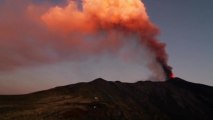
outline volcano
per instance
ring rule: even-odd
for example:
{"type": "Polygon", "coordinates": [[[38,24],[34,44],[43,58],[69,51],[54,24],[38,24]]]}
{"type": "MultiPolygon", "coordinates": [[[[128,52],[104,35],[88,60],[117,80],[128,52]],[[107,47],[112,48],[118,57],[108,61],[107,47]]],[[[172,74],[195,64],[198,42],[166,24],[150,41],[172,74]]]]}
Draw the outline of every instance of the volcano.
{"type": "Polygon", "coordinates": [[[0,95],[0,120],[213,120],[213,87],[200,84],[191,83],[179,78],[173,78],[164,82],[139,81],[135,83],[123,83],[119,81],[112,82],[100,78],[87,83],[79,83],[55,88],[25,95],[0,95]]]}

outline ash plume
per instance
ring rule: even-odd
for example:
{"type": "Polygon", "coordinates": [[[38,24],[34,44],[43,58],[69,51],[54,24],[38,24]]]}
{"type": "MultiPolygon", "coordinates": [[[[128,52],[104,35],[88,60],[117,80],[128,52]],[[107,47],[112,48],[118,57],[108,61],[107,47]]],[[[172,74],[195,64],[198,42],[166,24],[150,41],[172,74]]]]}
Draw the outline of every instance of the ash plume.
{"type": "MultiPolygon", "coordinates": [[[[150,20],[146,12],[144,4],[139,0],[130,0],[126,1],[122,0],[82,0],[82,9],[79,9],[77,3],[73,1],[69,1],[68,5],[64,7],[53,7],[46,13],[42,16],[42,20],[48,25],[50,29],[66,34],[73,33],[77,31],[81,33],[90,34],[99,34],[104,31],[109,33],[110,38],[114,44],[115,41],[115,45],[110,47],[116,47],[116,49],[125,41],[121,40],[130,34],[139,37],[135,40],[141,47],[145,47],[150,53],[150,54],[154,55],[155,59],[148,63],[149,68],[154,74],[157,79],[169,78],[168,71],[172,72],[171,71],[171,67],[167,66],[168,56],[165,50],[165,44],[157,40],[156,37],[159,31],[153,23],[150,20]],[[110,34],[112,32],[117,32],[113,34],[110,34]],[[161,68],[158,67],[160,64],[161,68]],[[120,35],[121,37],[116,36],[120,35]],[[161,72],[164,71],[164,74],[161,72]]],[[[102,43],[101,45],[108,47],[107,44],[102,43]]],[[[108,41],[107,39],[103,41],[108,41]]]]}
{"type": "MultiPolygon", "coordinates": [[[[145,7],[141,0],[86,0],[78,1],[68,0],[66,5],[58,6],[47,4],[40,6],[31,1],[8,1],[4,0],[0,6],[0,27],[0,48],[0,71],[11,70],[25,66],[33,66],[45,64],[49,64],[66,60],[78,61],[86,59],[97,55],[101,55],[105,53],[114,54],[119,56],[119,51],[126,47],[128,48],[128,44],[136,44],[135,47],[143,50],[146,54],[145,58],[143,58],[155,79],[160,80],[169,79],[172,74],[171,68],[168,64],[168,56],[165,49],[166,45],[156,39],[160,31],[150,20],[145,7]],[[5,14],[6,11],[12,14],[5,14]],[[22,30],[16,29],[21,28],[22,30]]],[[[127,56],[134,57],[135,54],[140,54],[140,51],[133,52],[129,51],[127,56]]]]}

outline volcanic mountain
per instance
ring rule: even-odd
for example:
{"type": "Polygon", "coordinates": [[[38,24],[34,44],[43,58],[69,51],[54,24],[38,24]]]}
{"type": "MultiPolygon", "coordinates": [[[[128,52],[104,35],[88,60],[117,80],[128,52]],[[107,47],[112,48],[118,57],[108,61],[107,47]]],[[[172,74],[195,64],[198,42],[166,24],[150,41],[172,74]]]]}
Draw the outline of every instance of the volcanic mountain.
{"type": "Polygon", "coordinates": [[[173,78],[167,81],[163,82],[140,81],[135,83],[123,83],[118,81],[112,82],[100,78],[87,83],[80,83],[59,87],[44,91],[23,95],[5,95],[0,96],[0,120],[213,120],[213,87],[188,82],[179,78],[173,78]]]}

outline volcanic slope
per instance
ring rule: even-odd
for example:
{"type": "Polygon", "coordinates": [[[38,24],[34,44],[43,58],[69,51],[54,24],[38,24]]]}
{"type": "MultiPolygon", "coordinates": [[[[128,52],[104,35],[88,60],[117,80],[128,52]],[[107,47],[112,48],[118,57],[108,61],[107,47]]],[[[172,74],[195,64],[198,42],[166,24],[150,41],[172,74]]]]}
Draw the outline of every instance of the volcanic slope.
{"type": "Polygon", "coordinates": [[[213,120],[213,87],[188,82],[179,78],[174,78],[164,82],[141,81],[134,83],[123,83],[118,81],[114,82],[108,81],[100,78],[91,82],[85,83],[80,83],[59,87],[44,91],[23,95],[0,95],[0,120],[213,120]]]}

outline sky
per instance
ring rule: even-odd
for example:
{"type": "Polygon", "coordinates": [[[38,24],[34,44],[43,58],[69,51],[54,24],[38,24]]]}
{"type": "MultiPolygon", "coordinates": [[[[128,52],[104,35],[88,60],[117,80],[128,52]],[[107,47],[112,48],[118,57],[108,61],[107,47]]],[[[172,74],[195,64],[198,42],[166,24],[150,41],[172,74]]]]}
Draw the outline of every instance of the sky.
{"type": "MultiPolygon", "coordinates": [[[[6,64],[0,64],[0,94],[19,94],[28,93],[40,90],[48,89],[53,87],[76,83],[79,82],[86,82],[101,77],[108,80],[119,80],[125,82],[135,82],[139,80],[145,80],[150,78],[150,70],[144,65],[147,63],[139,61],[145,57],[144,49],[140,50],[140,55],[136,56],[137,59],[132,59],[124,60],[113,54],[109,54],[93,55],[85,57],[80,57],[80,59],[66,58],[66,60],[58,60],[61,62],[52,62],[42,56],[50,56],[55,58],[53,52],[46,47],[48,44],[50,39],[56,41],[56,44],[58,36],[50,32],[46,32],[46,28],[41,25],[40,23],[36,24],[39,20],[38,16],[49,8],[55,6],[55,5],[66,6],[68,2],[61,0],[49,0],[44,2],[43,0],[33,0],[33,2],[18,2],[20,3],[11,2],[7,3],[3,0],[0,3],[0,39],[1,37],[0,44],[0,61],[6,64]],[[23,58],[19,58],[19,52],[16,50],[20,50],[22,56],[24,56],[31,60],[31,61],[26,64],[18,64],[16,60],[12,63],[8,62],[11,58],[16,59],[18,58],[23,61],[23,58]],[[26,17],[26,14],[22,14],[26,5],[27,5],[27,15],[30,14],[30,18],[26,17]],[[18,44],[25,46],[22,49],[16,48],[18,44]],[[19,39],[26,39],[28,42],[19,41],[19,39]],[[37,64],[33,64],[36,58],[37,64]],[[39,64],[44,62],[49,64],[39,64]]],[[[212,50],[213,52],[213,27],[212,0],[207,0],[203,1],[197,0],[178,0],[174,1],[168,0],[144,0],[147,12],[151,20],[160,30],[160,34],[158,37],[159,41],[166,43],[166,48],[168,55],[168,62],[173,68],[175,75],[188,81],[209,85],[213,86],[213,63],[212,65],[213,57],[212,50]]],[[[134,53],[135,48],[135,44],[127,43],[128,49],[123,49],[118,53],[128,50],[134,53]]],[[[56,45],[58,51],[60,49],[60,57],[64,58],[67,54],[65,50],[69,48],[60,48],[56,45]]],[[[72,54],[78,56],[77,52],[72,54]]],[[[94,37],[88,38],[89,40],[93,38],[94,37]]],[[[77,48],[73,47],[74,51],[77,48]]]]}
{"type": "Polygon", "coordinates": [[[209,0],[202,1],[198,0],[186,0],[188,1],[180,0],[160,0],[156,1],[144,0],[148,10],[148,13],[155,24],[158,25],[161,30],[161,34],[159,38],[163,42],[167,43],[167,50],[169,54],[169,63],[173,66],[176,76],[180,77],[192,82],[200,83],[209,85],[213,86],[213,74],[212,76],[213,68],[213,53],[212,55],[213,47],[213,31],[212,29],[213,25],[212,20],[213,22],[213,14],[211,14],[213,10],[211,6],[213,3],[213,1],[209,0]]]}

